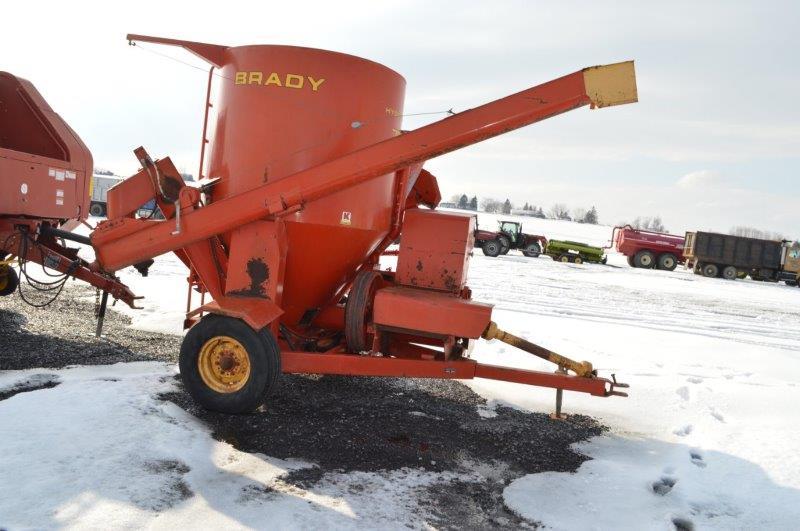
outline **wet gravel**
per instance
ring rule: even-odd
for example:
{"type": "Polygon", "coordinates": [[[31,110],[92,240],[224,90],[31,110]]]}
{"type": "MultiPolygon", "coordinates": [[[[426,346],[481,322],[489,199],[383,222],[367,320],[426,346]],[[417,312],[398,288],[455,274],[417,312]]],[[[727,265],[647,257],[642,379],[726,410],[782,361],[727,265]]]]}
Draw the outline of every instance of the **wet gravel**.
{"type": "MultiPolygon", "coordinates": [[[[484,399],[459,382],[438,380],[298,375],[283,376],[279,388],[260,410],[250,415],[231,416],[200,410],[177,380],[177,391],[161,396],[206,422],[215,438],[228,442],[241,451],[261,453],[280,458],[294,458],[316,463],[318,467],[291,472],[283,481],[306,489],[321,481],[330,482],[339,472],[362,471],[383,473],[410,467],[435,473],[456,472],[462,479],[443,474],[442,480],[413,493],[426,522],[438,529],[520,528],[537,526],[516,516],[503,505],[502,490],[513,480],[528,473],[576,470],[586,458],[570,449],[571,444],[601,433],[604,428],[588,417],[577,415],[556,422],[544,414],[525,412],[506,407],[488,408],[484,399]]],[[[73,364],[104,364],[146,360],[177,361],[181,337],[131,330],[127,316],[109,310],[102,339],[95,339],[94,290],[71,286],[54,305],[42,310],[29,307],[15,296],[0,298],[0,344],[15,346],[0,353],[0,369],[57,368],[73,364]]]]}
{"type": "Polygon", "coordinates": [[[41,367],[58,368],[76,364],[89,365],[99,365],[137,361],[177,361],[181,337],[141,331],[128,328],[130,318],[111,309],[111,300],[105,318],[102,339],[95,338],[96,323],[94,297],[94,289],[75,283],[69,283],[60,297],[49,306],[39,309],[27,305],[17,294],[0,298],[0,345],[9,345],[13,348],[4,348],[0,357],[0,370],[16,370],[41,367]]]}

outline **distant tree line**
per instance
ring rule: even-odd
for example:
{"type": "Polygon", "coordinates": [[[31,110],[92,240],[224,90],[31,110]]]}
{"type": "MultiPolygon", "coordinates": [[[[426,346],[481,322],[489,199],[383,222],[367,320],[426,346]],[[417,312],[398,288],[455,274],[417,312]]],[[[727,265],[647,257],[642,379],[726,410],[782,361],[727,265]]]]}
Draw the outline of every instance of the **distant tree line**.
{"type": "Polygon", "coordinates": [[[742,226],[735,226],[728,232],[732,235],[760,239],[780,241],[786,239],[783,234],[777,232],[763,231],[752,227],[742,226]]]}
{"type": "Polygon", "coordinates": [[[664,225],[660,216],[646,217],[637,216],[632,222],[620,222],[619,225],[624,226],[629,225],[634,228],[643,230],[647,230],[655,232],[668,233],[664,225]]]}
{"type": "Polygon", "coordinates": [[[465,210],[479,210],[489,213],[498,213],[508,215],[512,214],[547,219],[553,219],[575,221],[580,223],[595,224],[599,223],[599,217],[596,207],[592,205],[591,209],[577,208],[571,214],[569,209],[564,204],[556,203],[546,211],[541,207],[525,202],[520,209],[515,207],[508,197],[504,201],[489,197],[482,197],[479,202],[475,195],[471,199],[465,194],[456,194],[451,197],[451,201],[446,205],[465,210]]]}

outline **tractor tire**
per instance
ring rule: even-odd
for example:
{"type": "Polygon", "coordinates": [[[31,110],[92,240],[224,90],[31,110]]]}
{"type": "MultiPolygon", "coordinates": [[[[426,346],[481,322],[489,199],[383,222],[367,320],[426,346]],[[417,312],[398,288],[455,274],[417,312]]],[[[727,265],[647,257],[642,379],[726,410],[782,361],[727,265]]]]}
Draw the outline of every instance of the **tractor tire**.
{"type": "Polygon", "coordinates": [[[19,278],[16,270],[6,264],[5,266],[0,266],[0,296],[7,296],[13,294],[16,290],[19,284],[19,278]]]}
{"type": "Polygon", "coordinates": [[[661,270],[672,271],[677,267],[678,261],[676,256],[670,253],[665,253],[658,256],[657,264],[657,268],[661,270]]]}
{"type": "Polygon", "coordinates": [[[505,255],[509,252],[511,243],[509,239],[507,237],[503,236],[499,236],[498,239],[500,243],[501,247],[500,252],[501,255],[505,255]]]}
{"type": "Polygon", "coordinates": [[[570,255],[568,254],[563,254],[558,257],[558,261],[564,263],[568,263],[572,261],[570,255]]]}
{"type": "Polygon", "coordinates": [[[738,271],[736,267],[732,266],[727,266],[722,269],[722,273],[721,275],[723,279],[730,280],[736,280],[738,276],[738,271]]]}
{"type": "Polygon", "coordinates": [[[536,241],[525,246],[522,252],[524,256],[534,258],[540,256],[541,252],[541,246],[536,241]]]}
{"type": "Polygon", "coordinates": [[[196,402],[208,410],[231,414],[238,414],[251,412],[261,405],[277,384],[281,371],[279,347],[274,337],[267,327],[257,332],[240,319],[213,314],[205,316],[188,331],[181,345],[179,363],[181,377],[185,388],[196,402]]]}
{"type": "Polygon", "coordinates": [[[501,243],[497,240],[490,240],[485,242],[482,246],[482,250],[484,255],[491,257],[496,257],[500,254],[501,250],[501,243]]]}
{"type": "Polygon", "coordinates": [[[575,256],[573,260],[573,263],[578,264],[582,264],[583,262],[583,260],[581,256],[575,256]]]}
{"type": "Polygon", "coordinates": [[[634,257],[634,262],[636,267],[650,269],[655,265],[655,257],[653,253],[647,250],[643,250],[636,253],[634,257]]]}
{"type": "Polygon", "coordinates": [[[356,276],[346,302],[345,309],[345,336],[347,347],[349,352],[357,354],[372,350],[372,336],[366,331],[372,320],[372,312],[375,292],[384,285],[383,277],[378,271],[362,271],[356,276]]]}
{"type": "Polygon", "coordinates": [[[635,263],[634,258],[633,256],[626,256],[626,260],[629,266],[635,268],[637,267],[635,263]]]}
{"type": "Polygon", "coordinates": [[[715,278],[719,276],[719,268],[716,264],[708,263],[701,266],[702,275],[709,278],[715,278]]]}
{"type": "Polygon", "coordinates": [[[89,210],[89,215],[96,217],[102,217],[106,215],[106,209],[104,205],[100,203],[91,203],[89,210]]]}

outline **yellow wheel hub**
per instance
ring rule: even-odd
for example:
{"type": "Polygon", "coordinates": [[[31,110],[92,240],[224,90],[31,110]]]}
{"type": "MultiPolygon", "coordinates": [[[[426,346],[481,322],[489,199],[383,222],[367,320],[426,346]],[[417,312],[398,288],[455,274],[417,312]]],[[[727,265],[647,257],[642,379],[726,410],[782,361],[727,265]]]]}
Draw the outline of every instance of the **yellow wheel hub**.
{"type": "Polygon", "coordinates": [[[210,388],[219,393],[232,393],[241,390],[249,379],[251,369],[249,357],[246,349],[240,342],[233,338],[226,336],[217,336],[210,339],[202,346],[197,362],[200,375],[205,384],[210,388]]]}

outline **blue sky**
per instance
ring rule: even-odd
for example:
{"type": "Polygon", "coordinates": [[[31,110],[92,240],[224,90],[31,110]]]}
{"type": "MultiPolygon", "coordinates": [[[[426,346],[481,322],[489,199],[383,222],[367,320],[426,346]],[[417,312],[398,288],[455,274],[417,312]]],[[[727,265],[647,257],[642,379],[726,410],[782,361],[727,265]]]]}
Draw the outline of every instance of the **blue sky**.
{"type": "MultiPolygon", "coordinates": [[[[661,215],[669,230],[706,229],[726,231],[735,225],[747,225],[800,237],[796,214],[800,196],[800,110],[795,99],[800,90],[798,66],[800,8],[798,2],[416,2],[207,2],[173,3],[144,1],[131,8],[111,2],[12,3],[3,6],[5,20],[31,22],[7,25],[0,35],[0,68],[31,79],[57,111],[67,119],[93,151],[96,165],[127,174],[137,169],[131,150],[142,143],[156,156],[170,155],[185,170],[197,173],[205,75],[182,64],[127,46],[123,35],[132,32],[226,44],[283,43],[325,48],[367,57],[394,68],[407,78],[405,113],[469,108],[590,65],[635,59],[640,103],[595,111],[584,108],[431,161],[426,166],[438,176],[444,197],[460,192],[540,205],[546,209],[556,201],[572,207],[597,206],[602,223],[614,223],[644,215],[661,215]]],[[[158,51],[202,67],[202,62],[176,49],[165,48],[158,51]]],[[[438,117],[409,118],[403,127],[413,129],[438,117]]]]}

